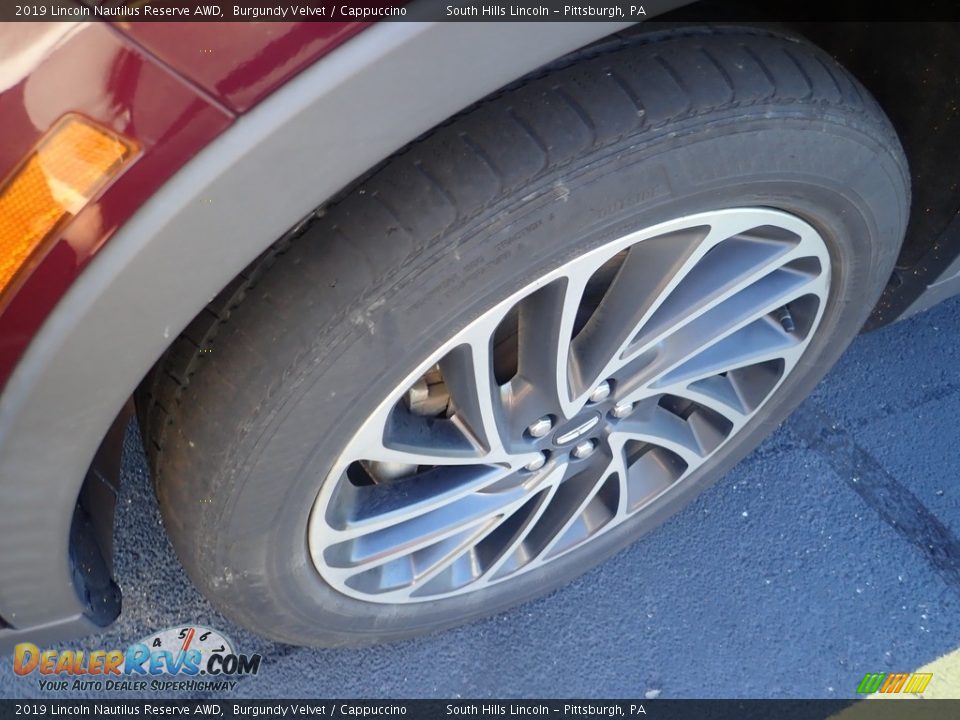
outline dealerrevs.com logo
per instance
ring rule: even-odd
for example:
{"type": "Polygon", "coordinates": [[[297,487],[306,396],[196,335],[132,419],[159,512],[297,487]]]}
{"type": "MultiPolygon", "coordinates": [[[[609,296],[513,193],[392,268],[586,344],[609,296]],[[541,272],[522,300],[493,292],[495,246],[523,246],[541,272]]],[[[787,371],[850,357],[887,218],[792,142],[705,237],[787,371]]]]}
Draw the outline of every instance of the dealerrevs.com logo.
{"type": "Polygon", "coordinates": [[[259,673],[262,657],[258,654],[246,655],[237,653],[231,640],[216,630],[202,626],[171,627],[148,636],[124,649],[71,650],[42,650],[33,643],[19,643],[14,650],[14,672],[21,676],[37,676],[40,690],[152,691],[201,691],[232,690],[239,681],[233,678],[259,673]],[[174,680],[170,676],[182,678],[174,680]]]}

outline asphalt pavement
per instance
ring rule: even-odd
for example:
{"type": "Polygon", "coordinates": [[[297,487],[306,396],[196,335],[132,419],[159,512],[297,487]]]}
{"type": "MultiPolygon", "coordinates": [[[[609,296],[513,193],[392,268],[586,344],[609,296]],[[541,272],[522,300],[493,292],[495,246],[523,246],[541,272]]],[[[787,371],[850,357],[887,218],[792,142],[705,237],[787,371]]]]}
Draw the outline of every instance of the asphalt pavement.
{"type": "MultiPolygon", "coordinates": [[[[131,427],[126,441],[122,495],[118,509],[117,576],[125,594],[121,620],[105,634],[62,646],[84,649],[119,648],[167,626],[196,623],[218,628],[233,638],[241,652],[263,654],[261,673],[243,679],[227,697],[455,698],[562,697],[853,697],[865,672],[909,672],[960,646],[960,320],[960,300],[953,300],[917,317],[858,338],[808,401],[750,456],[673,520],[571,585],[537,601],[459,629],[393,645],[355,650],[303,649],[262,641],[222,618],[191,586],[165,537],[136,429],[131,427]]],[[[0,697],[43,697],[35,678],[15,677],[10,656],[0,657],[0,697]]]]}

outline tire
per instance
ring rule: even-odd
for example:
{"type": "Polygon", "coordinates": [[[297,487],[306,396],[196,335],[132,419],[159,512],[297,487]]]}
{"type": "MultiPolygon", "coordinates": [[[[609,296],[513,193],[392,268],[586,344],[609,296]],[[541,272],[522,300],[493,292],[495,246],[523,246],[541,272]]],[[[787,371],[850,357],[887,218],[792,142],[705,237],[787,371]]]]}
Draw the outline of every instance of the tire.
{"type": "MultiPolygon", "coordinates": [[[[298,236],[273,247],[204,311],[166,353],[138,391],[138,409],[166,528],[189,576],[205,596],[230,619],[268,638],[300,645],[342,646],[393,641],[487,616],[559,587],[659,525],[747,454],[809,393],[860,329],[889,276],[905,229],[909,203],[908,168],[894,130],[870,95],[826,54],[795,38],[744,28],[689,28],[640,35],[581,54],[571,65],[558,64],[472,107],[394,156],[320,213],[298,236]],[[612,528],[543,565],[479,589],[415,602],[381,602],[361,588],[330,584],[315,560],[324,535],[311,524],[318,491],[336,481],[331,473],[364,421],[438,348],[534,280],[636,231],[703,214],[746,208],[771,209],[794,218],[822,239],[829,283],[817,299],[802,355],[738,430],[669,492],[612,528]]],[[[378,486],[391,480],[371,473],[378,486]]]]}

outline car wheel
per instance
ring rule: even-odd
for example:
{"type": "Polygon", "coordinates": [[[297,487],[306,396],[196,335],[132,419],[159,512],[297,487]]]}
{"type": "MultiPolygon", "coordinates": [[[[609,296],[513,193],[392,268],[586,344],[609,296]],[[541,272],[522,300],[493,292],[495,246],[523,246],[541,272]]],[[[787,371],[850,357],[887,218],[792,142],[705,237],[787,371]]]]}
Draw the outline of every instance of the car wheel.
{"type": "Polygon", "coordinates": [[[906,225],[909,191],[905,160],[892,127],[866,91],[828,56],[796,38],[742,28],[686,29],[641,34],[561,62],[473,107],[397,154],[330,204],[296,238],[277,245],[218,297],[173,346],[141,388],[138,401],[165,524],[179,556],[194,583],[225,614],[261,635],[296,644],[335,645],[383,642],[451,626],[499,611],[559,587],[657,526],[754,448],[814,386],[859,330],[889,275],[906,225]]]}

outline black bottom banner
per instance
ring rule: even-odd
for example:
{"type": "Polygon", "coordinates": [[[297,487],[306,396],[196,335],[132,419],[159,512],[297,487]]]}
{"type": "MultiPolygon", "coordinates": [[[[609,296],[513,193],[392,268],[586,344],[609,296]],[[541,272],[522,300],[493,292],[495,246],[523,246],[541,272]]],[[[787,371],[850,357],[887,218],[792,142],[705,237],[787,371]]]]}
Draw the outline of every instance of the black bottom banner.
{"type": "Polygon", "coordinates": [[[653,720],[831,720],[922,720],[960,717],[960,701],[871,699],[858,702],[843,700],[596,700],[400,700],[378,701],[356,700],[295,700],[99,701],[0,700],[0,719],[57,717],[65,720],[80,717],[166,718],[185,717],[208,718],[340,718],[344,720],[411,718],[417,720],[438,720],[444,718],[553,718],[557,719],[646,718],[653,720]]]}

